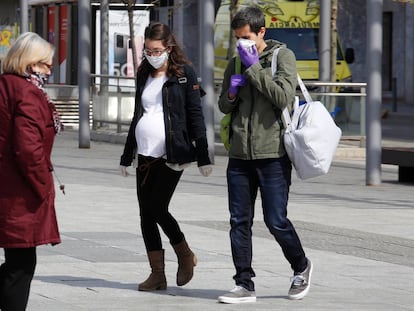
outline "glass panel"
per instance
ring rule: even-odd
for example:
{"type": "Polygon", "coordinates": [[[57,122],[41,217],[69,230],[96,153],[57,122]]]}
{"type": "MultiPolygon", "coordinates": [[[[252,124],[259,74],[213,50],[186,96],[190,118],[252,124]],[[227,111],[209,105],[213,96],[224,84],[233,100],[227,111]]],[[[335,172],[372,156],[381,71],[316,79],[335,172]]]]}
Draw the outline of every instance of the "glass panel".
{"type": "MultiPolygon", "coordinates": [[[[353,88],[347,88],[346,93],[338,93],[338,95],[334,95],[310,92],[311,97],[315,100],[321,101],[332,115],[337,125],[341,128],[343,136],[365,136],[365,125],[364,121],[365,115],[365,107],[366,97],[362,93],[360,88],[355,87],[353,88]]],[[[312,89],[308,87],[309,90],[312,89]]]]}
{"type": "MultiPolygon", "coordinates": [[[[265,39],[273,39],[285,43],[289,49],[291,49],[295,54],[297,60],[319,60],[319,50],[319,29],[315,28],[284,28],[286,29],[278,28],[266,28],[265,39]]],[[[344,58],[341,47],[338,39],[337,44],[337,60],[344,60],[344,58]]]]}
{"type": "Polygon", "coordinates": [[[297,60],[318,60],[318,30],[311,28],[290,28],[286,29],[266,28],[265,39],[272,39],[277,40],[286,44],[288,48],[292,50],[295,53],[297,60]]]}

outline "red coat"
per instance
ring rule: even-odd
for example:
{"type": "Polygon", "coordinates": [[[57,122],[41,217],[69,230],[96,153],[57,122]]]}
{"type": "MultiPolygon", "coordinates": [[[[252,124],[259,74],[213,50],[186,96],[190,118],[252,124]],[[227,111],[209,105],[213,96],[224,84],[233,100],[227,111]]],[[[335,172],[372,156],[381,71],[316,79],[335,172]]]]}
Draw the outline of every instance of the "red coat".
{"type": "Polygon", "coordinates": [[[55,135],[54,125],[51,107],[42,91],[22,77],[8,74],[0,75],[0,248],[26,248],[48,243],[55,244],[60,243],[60,239],[54,205],[55,193],[52,172],[51,153],[55,135]]]}

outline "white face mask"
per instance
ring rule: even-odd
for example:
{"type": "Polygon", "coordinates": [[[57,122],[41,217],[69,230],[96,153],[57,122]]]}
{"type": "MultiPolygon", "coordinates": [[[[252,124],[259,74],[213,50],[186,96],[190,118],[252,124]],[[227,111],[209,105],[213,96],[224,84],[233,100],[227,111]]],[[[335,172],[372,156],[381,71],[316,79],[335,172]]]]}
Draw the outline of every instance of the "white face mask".
{"type": "Polygon", "coordinates": [[[252,53],[252,47],[256,45],[255,41],[247,39],[240,38],[237,42],[237,44],[236,46],[240,45],[245,49],[252,53]]]}
{"type": "Polygon", "coordinates": [[[160,55],[161,56],[151,56],[147,55],[145,56],[150,64],[152,64],[150,65],[156,69],[157,69],[161,68],[167,60],[169,56],[167,52],[165,52],[160,55]]]}

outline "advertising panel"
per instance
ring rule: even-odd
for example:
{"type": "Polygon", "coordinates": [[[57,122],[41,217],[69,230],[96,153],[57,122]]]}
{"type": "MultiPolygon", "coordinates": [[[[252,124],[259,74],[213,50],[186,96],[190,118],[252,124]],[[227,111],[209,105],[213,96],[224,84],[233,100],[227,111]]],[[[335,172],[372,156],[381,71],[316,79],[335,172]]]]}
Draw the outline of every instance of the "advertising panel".
{"type": "MultiPolygon", "coordinates": [[[[135,10],[133,13],[134,37],[134,42],[131,41],[130,37],[128,12],[125,10],[109,10],[108,52],[108,61],[109,75],[112,75],[124,77],[134,77],[134,72],[133,63],[132,44],[135,44],[137,53],[137,63],[140,64],[142,57],[142,53],[144,41],[144,32],[145,28],[149,23],[149,11],[145,10],[135,10]]],[[[96,75],[101,73],[100,67],[101,57],[100,37],[101,31],[100,10],[96,10],[96,15],[96,68],[96,75]]],[[[133,85],[134,81],[130,80],[127,84],[133,85]]]]}
{"type": "MultiPolygon", "coordinates": [[[[56,23],[55,25],[56,13],[56,6],[48,6],[47,11],[47,41],[53,45],[54,46],[56,46],[56,33],[55,29],[56,23]]],[[[48,83],[54,83],[55,81],[55,74],[54,76],[55,71],[52,71],[48,81],[50,82],[48,83]]]]}
{"type": "Polygon", "coordinates": [[[5,57],[10,47],[14,42],[16,38],[16,35],[15,35],[13,30],[13,26],[5,25],[0,25],[0,60],[5,57]]]}
{"type": "Polygon", "coordinates": [[[69,9],[67,5],[61,5],[59,12],[59,53],[58,57],[59,67],[59,82],[64,84],[68,81],[66,81],[67,67],[67,49],[68,27],[68,11],[69,9]]]}

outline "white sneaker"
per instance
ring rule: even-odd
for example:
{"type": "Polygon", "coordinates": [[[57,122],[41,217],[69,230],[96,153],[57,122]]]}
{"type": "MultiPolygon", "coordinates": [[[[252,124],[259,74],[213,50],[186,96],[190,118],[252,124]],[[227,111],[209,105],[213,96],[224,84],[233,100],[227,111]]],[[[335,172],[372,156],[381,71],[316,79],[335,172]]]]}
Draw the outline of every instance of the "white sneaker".
{"type": "Polygon", "coordinates": [[[233,304],[242,303],[256,302],[256,298],[255,291],[250,291],[241,286],[235,286],[231,291],[226,294],[223,295],[218,297],[218,302],[223,303],[233,304]]]}

